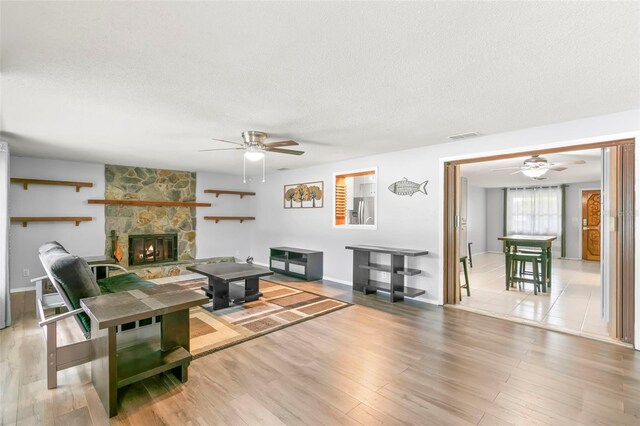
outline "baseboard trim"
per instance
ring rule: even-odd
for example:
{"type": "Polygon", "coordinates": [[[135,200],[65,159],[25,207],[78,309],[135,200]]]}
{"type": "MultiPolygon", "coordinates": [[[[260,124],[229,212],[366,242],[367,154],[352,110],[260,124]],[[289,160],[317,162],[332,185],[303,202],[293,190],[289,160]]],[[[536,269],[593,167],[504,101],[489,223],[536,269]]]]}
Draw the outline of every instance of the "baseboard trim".
{"type": "Polygon", "coordinates": [[[323,280],[326,280],[334,282],[341,284],[347,285],[351,287],[353,287],[353,285],[351,281],[348,281],[335,278],[327,276],[323,276],[323,280]]]}
{"type": "Polygon", "coordinates": [[[37,287],[33,286],[28,286],[30,287],[22,287],[11,289],[10,288],[10,293],[15,293],[31,291],[35,291],[37,287]]]}

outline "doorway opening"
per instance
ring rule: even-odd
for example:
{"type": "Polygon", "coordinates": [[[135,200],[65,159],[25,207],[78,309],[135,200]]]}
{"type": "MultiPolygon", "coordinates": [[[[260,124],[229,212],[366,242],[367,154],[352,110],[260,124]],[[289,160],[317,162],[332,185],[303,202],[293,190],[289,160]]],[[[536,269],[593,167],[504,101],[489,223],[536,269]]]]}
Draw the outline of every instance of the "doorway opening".
{"type": "Polygon", "coordinates": [[[633,296],[634,220],[633,215],[634,139],[455,161],[445,164],[444,302],[482,313],[569,332],[589,337],[633,343],[633,296]]]}

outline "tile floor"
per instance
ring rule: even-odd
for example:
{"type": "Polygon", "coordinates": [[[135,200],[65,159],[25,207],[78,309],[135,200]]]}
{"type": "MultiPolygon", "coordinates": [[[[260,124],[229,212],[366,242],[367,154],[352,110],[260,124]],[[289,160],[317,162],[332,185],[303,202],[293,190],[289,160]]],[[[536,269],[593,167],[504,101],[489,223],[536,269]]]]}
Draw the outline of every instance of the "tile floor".
{"type": "Polygon", "coordinates": [[[554,259],[552,268],[552,286],[550,292],[533,295],[533,285],[527,283],[524,288],[513,288],[509,291],[505,291],[504,255],[495,253],[484,253],[473,257],[474,268],[469,268],[471,297],[467,297],[464,288],[461,306],[480,311],[487,311],[499,316],[511,317],[532,321],[584,336],[608,339],[608,323],[600,318],[600,262],[554,259]]]}

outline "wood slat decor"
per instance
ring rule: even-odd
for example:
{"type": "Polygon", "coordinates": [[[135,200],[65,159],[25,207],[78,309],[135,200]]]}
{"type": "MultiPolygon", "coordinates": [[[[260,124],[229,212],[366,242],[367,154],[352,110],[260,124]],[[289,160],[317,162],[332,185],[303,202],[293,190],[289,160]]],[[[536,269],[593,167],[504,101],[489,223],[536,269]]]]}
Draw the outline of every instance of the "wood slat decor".
{"type": "Polygon", "coordinates": [[[23,223],[22,224],[23,227],[27,227],[28,222],[74,222],[77,227],[81,222],[88,221],[92,221],[92,217],[11,217],[11,222],[23,223]]]}
{"type": "Polygon", "coordinates": [[[171,207],[210,207],[212,203],[186,202],[162,201],[127,200],[107,200],[91,199],[87,201],[90,204],[120,205],[148,206],[171,207]]]}
{"type": "Polygon", "coordinates": [[[62,181],[54,180],[31,179],[29,178],[12,178],[9,180],[13,183],[22,184],[24,190],[28,190],[28,186],[33,184],[42,185],[69,186],[75,187],[77,193],[83,187],[93,187],[93,183],[89,182],[62,181]]]}
{"type": "Polygon", "coordinates": [[[257,194],[254,192],[239,191],[225,190],[207,189],[203,191],[206,193],[216,194],[216,198],[217,198],[222,194],[235,195],[239,195],[241,199],[245,196],[254,196],[257,194]]]}
{"type": "Polygon", "coordinates": [[[240,221],[240,223],[250,220],[255,220],[255,217],[237,216],[205,216],[204,219],[207,220],[213,220],[217,223],[222,220],[228,220],[232,221],[235,220],[240,221]]]}
{"type": "MultiPolygon", "coordinates": [[[[346,220],[346,185],[342,183],[336,183],[335,190],[335,208],[336,224],[344,224],[346,220]]],[[[344,182],[344,178],[342,181],[344,182]]]]}

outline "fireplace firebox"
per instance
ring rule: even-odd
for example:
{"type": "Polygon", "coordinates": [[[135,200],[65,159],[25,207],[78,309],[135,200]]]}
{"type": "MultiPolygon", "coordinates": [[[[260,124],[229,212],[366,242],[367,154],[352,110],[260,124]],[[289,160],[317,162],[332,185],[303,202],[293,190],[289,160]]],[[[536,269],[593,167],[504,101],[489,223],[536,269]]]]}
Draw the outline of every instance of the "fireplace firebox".
{"type": "Polygon", "coordinates": [[[145,235],[129,235],[129,265],[134,265],[158,263],[168,262],[177,260],[177,234],[149,234],[145,235]]]}

